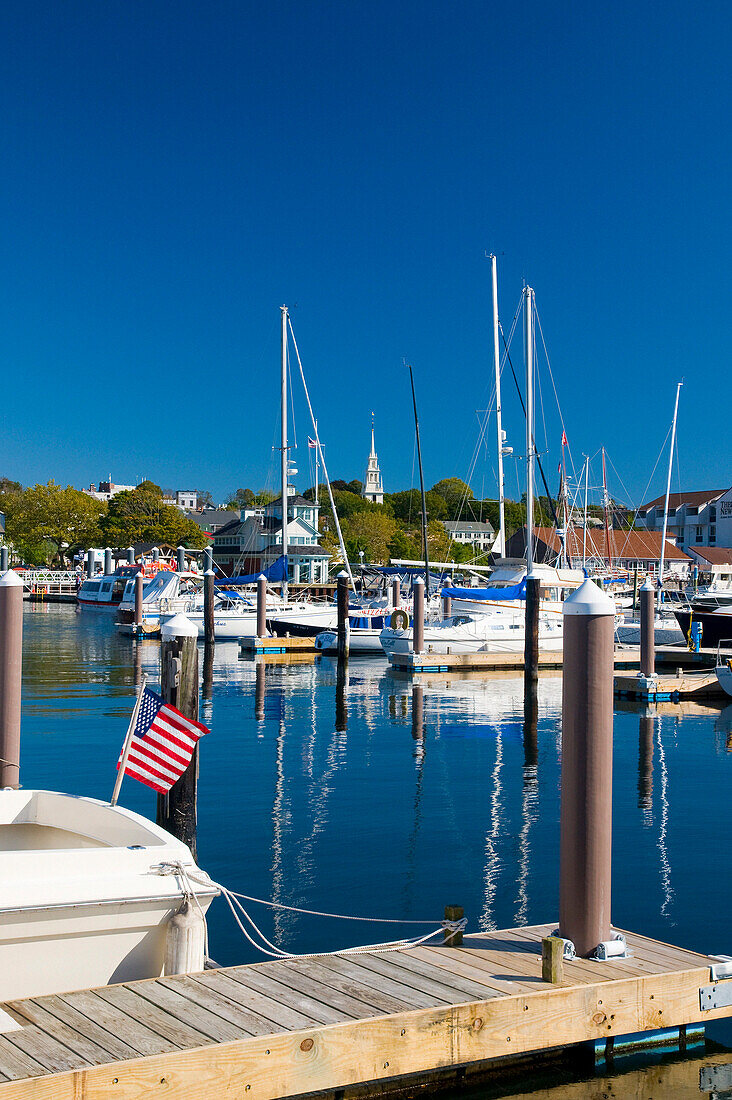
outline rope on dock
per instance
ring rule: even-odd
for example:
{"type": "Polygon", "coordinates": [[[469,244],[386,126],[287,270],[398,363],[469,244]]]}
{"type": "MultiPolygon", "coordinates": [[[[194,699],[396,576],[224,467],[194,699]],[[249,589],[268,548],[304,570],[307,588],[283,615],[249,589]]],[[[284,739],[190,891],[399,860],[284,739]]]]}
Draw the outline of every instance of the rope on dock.
{"type": "Polygon", "coordinates": [[[446,938],[464,930],[467,924],[466,918],[454,921],[413,921],[390,918],[374,918],[313,911],[255,898],[233,891],[208,878],[199,878],[179,862],[162,862],[156,869],[160,875],[177,875],[182,881],[184,891],[198,903],[195,890],[195,885],[217,888],[229,906],[235,921],[248,942],[261,953],[277,959],[310,959],[340,955],[354,955],[366,953],[383,953],[410,949],[418,946],[440,935],[448,934],[446,938]],[[375,923],[406,924],[427,924],[432,926],[432,930],[418,937],[346,948],[334,951],[300,954],[287,952],[278,947],[267,938],[244,907],[240,899],[256,902],[271,908],[330,918],[375,923]],[[248,928],[242,922],[242,916],[262,942],[257,942],[248,928]]]}

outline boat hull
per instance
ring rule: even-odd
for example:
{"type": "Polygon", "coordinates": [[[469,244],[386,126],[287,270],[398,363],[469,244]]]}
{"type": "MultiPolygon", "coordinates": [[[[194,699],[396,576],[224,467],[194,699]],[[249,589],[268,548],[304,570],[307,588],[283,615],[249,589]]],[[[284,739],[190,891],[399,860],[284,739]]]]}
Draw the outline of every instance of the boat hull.
{"type": "Polygon", "coordinates": [[[714,612],[676,611],[675,615],[684,638],[688,638],[690,621],[701,624],[703,628],[701,643],[705,648],[714,646],[724,641],[732,640],[732,609],[714,612]]]}

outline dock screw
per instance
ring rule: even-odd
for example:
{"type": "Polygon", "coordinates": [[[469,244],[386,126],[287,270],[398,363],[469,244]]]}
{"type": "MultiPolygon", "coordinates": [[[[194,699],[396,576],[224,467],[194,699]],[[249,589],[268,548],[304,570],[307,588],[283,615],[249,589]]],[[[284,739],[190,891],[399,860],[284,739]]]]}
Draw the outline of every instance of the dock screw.
{"type": "Polygon", "coordinates": [[[388,1061],[384,1063],[384,1067],[382,1068],[387,1068],[389,1067],[389,1063],[388,1061]]]}
{"type": "Polygon", "coordinates": [[[112,1079],[112,1084],[116,1084],[119,1083],[119,1078],[116,1077],[112,1079]]]}
{"type": "Polygon", "coordinates": [[[405,1034],[405,1029],[401,1029],[400,1035],[401,1034],[403,1037],[405,1034]]]}

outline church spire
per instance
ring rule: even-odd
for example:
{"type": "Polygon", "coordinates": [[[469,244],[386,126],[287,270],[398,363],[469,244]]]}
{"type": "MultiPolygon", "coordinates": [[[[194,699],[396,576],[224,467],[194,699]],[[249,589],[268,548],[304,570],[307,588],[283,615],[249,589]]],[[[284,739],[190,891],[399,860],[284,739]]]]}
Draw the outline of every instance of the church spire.
{"type": "Polygon", "coordinates": [[[375,448],[374,429],[374,414],[372,410],[371,441],[371,450],[369,455],[364,485],[362,492],[362,496],[373,503],[383,504],[384,489],[375,448]]]}

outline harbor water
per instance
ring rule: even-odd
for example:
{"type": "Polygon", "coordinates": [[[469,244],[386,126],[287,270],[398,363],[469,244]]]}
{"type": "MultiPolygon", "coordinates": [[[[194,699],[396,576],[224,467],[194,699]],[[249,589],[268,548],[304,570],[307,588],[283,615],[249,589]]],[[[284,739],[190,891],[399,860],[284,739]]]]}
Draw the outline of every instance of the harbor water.
{"type": "MultiPolygon", "coordinates": [[[[319,912],[438,923],[446,904],[464,905],[470,931],[553,921],[558,911],[561,675],[541,676],[535,727],[525,722],[521,676],[425,677],[418,687],[391,672],[385,660],[353,659],[340,681],[334,661],[321,657],[281,663],[241,660],[235,642],[216,646],[212,685],[205,688],[200,717],[212,730],[201,744],[198,804],[198,861],[213,878],[246,895],[319,912]]],[[[626,704],[615,710],[613,920],[616,926],[705,953],[732,953],[729,792],[732,775],[732,707],[666,704],[651,708],[626,704]]],[[[25,615],[21,784],[108,799],[141,672],[159,684],[159,644],[119,637],[112,612],[78,611],[70,606],[27,605],[25,615]]],[[[290,952],[316,952],[392,938],[395,927],[267,908],[253,901],[246,908],[268,938],[290,952]]],[[[217,900],[209,916],[211,954],[221,965],[262,960],[236,927],[223,900],[217,900]]],[[[154,819],[156,795],[128,778],[121,792],[120,803],[154,819]]],[[[723,1021],[707,1028],[710,1039],[732,1047],[732,1024],[723,1021]]],[[[398,927],[399,934],[421,934],[426,924],[398,927]]],[[[618,1077],[612,1096],[647,1095],[621,1089],[618,1077]]],[[[698,1094],[698,1072],[690,1074],[690,1095],[698,1094]]]]}

